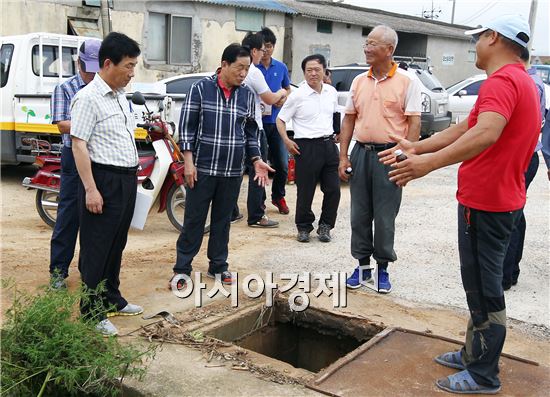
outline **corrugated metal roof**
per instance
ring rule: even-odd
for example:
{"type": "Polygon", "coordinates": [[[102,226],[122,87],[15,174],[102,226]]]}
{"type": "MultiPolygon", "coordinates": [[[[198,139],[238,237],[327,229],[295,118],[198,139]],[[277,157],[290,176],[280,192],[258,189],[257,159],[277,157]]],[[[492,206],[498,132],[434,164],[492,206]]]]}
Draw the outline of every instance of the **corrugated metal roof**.
{"type": "Polygon", "coordinates": [[[283,5],[294,10],[300,15],[307,17],[351,24],[368,27],[372,27],[382,24],[387,25],[401,32],[425,34],[427,35],[449,37],[466,40],[471,39],[464,35],[464,31],[471,27],[455,25],[429,20],[423,18],[400,14],[392,13],[380,10],[359,7],[346,4],[321,1],[312,2],[289,0],[277,0],[283,5]]]}
{"type": "Polygon", "coordinates": [[[196,2],[213,4],[227,6],[244,8],[265,11],[271,11],[290,14],[296,14],[296,11],[278,1],[272,0],[193,0],[196,2]]]}

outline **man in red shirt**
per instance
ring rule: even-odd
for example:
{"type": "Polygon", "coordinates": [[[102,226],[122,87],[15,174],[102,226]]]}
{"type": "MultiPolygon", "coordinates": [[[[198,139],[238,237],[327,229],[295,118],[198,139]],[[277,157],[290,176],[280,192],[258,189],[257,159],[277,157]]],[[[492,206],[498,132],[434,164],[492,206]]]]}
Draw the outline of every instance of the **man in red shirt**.
{"type": "Polygon", "coordinates": [[[396,163],[393,149],[380,153],[381,161],[394,167],[389,179],[401,186],[434,170],[453,164],[462,162],[458,172],[458,240],[462,280],[470,313],[465,345],[460,351],[445,353],[435,359],[438,363],[462,371],[435,382],[439,388],[453,393],[494,394],[500,390],[498,362],[506,336],[506,318],[504,294],[502,289],[503,261],[514,225],[525,203],[525,173],[537,142],[541,119],[536,88],[520,60],[521,51],[528,47],[530,31],[528,23],[518,15],[502,16],[480,28],[465,32],[476,40],[477,67],[486,71],[488,78],[479,91],[478,99],[467,120],[455,125],[427,140],[412,143],[395,136],[398,146],[409,158],[396,163]]]}

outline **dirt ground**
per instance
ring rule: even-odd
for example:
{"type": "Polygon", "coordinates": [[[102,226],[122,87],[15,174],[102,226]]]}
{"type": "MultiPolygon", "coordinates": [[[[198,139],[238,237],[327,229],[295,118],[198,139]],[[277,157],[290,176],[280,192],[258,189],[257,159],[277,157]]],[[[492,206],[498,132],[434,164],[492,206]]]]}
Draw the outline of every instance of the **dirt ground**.
{"type": "MultiPolygon", "coordinates": [[[[441,335],[457,339],[463,339],[467,316],[464,294],[460,283],[456,244],[456,202],[454,198],[456,168],[452,167],[427,176],[424,182],[412,183],[405,193],[398,221],[396,248],[400,259],[395,263],[395,272],[390,268],[395,291],[385,297],[369,291],[348,292],[348,307],[342,311],[363,316],[383,323],[441,335]]],[[[313,238],[311,244],[301,244],[295,241],[293,214],[296,191],[294,185],[288,185],[287,198],[292,213],[288,216],[280,215],[269,204],[268,215],[282,222],[280,228],[268,230],[250,229],[244,221],[231,226],[230,259],[231,270],[239,272],[239,277],[252,273],[316,272],[351,271],[354,266],[349,250],[349,188],[343,185],[338,223],[333,232],[334,241],[324,245],[313,238]]],[[[526,210],[528,226],[526,249],[519,284],[506,294],[509,320],[505,351],[550,366],[550,311],[548,243],[548,182],[543,164],[531,188],[526,210]]],[[[35,172],[32,166],[2,167],[1,174],[1,278],[14,278],[19,288],[31,292],[48,281],[50,228],[41,221],[35,209],[35,191],[21,188],[21,180],[35,172]]],[[[192,307],[189,300],[178,299],[165,289],[175,258],[175,245],[178,235],[165,214],[151,213],[144,230],[130,232],[121,273],[121,289],[128,300],[143,305],[147,313],[165,310],[180,312],[192,307]]],[[[206,239],[194,263],[194,270],[207,272],[206,239]]],[[[128,331],[145,322],[138,318],[117,320],[115,324],[123,331],[128,331]]],[[[69,288],[77,288],[79,276],[76,266],[77,253],[70,270],[69,288]]],[[[246,210],[246,182],[243,187],[239,201],[241,210],[246,210]]],[[[2,317],[10,303],[10,296],[2,292],[2,317]]],[[[321,299],[311,303],[318,306],[330,306],[330,299],[321,299]]],[[[317,215],[321,203],[317,193],[314,205],[317,215]]]]}

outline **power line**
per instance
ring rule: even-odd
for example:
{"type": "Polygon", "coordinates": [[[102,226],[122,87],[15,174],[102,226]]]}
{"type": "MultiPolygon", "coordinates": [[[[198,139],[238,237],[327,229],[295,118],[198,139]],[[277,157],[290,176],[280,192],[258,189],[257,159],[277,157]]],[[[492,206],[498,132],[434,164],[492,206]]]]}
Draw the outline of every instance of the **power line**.
{"type": "Polygon", "coordinates": [[[479,10],[469,17],[464,19],[461,23],[462,25],[468,24],[472,21],[479,17],[487,12],[496,5],[498,4],[498,0],[497,0],[492,3],[487,3],[483,8],[479,10]]]}

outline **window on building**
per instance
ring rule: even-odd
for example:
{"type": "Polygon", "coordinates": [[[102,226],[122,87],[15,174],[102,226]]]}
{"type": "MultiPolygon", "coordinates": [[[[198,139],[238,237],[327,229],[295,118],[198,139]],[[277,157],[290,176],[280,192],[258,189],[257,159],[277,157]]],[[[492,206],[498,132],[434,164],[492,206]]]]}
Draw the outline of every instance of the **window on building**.
{"type": "Polygon", "coordinates": [[[372,28],[368,27],[362,27],[362,36],[366,36],[365,37],[369,35],[372,30],[372,28]]]}
{"type": "Polygon", "coordinates": [[[42,45],[42,58],[40,58],[40,52],[39,45],[34,45],[32,49],[32,65],[33,73],[38,76],[40,75],[40,68],[42,67],[44,77],[59,77],[59,65],[61,61],[62,77],[70,77],[76,74],[76,61],[75,63],[77,49],[73,47],[62,47],[62,56],[59,60],[59,47],[51,45],[42,45]]]}
{"type": "Polygon", "coordinates": [[[468,62],[475,63],[476,61],[476,51],[474,50],[469,50],[468,53],[468,62]]]}
{"type": "Polygon", "coordinates": [[[147,53],[147,58],[149,61],[162,62],[170,64],[184,64],[191,63],[192,18],[188,17],[157,13],[149,13],[149,31],[147,53]]]}
{"type": "Polygon", "coordinates": [[[317,32],[324,33],[332,33],[332,21],[322,20],[317,20],[317,32]]]}
{"type": "Polygon", "coordinates": [[[0,51],[0,79],[1,83],[0,86],[3,87],[6,85],[8,80],[11,62],[12,57],[14,48],[14,44],[2,44],[0,51]]]}
{"type": "Polygon", "coordinates": [[[260,31],[264,25],[264,12],[259,11],[242,9],[236,8],[235,21],[235,27],[237,31],[260,31]]]}

